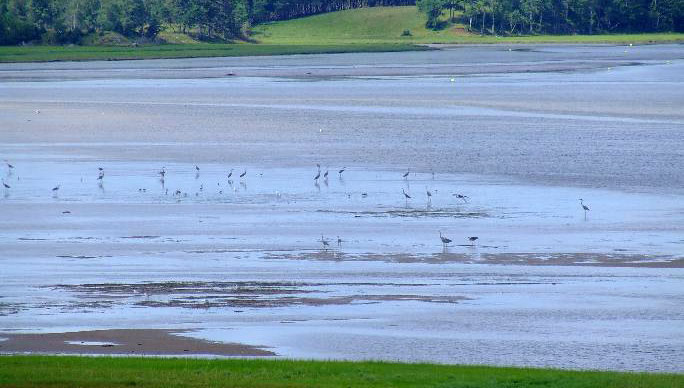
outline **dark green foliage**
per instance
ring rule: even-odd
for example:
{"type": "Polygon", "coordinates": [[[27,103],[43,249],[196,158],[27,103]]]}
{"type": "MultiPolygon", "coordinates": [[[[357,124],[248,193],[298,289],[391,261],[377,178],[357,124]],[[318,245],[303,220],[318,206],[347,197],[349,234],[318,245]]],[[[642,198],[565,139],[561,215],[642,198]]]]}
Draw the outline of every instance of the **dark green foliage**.
{"type": "Polygon", "coordinates": [[[418,8],[428,16],[428,27],[435,28],[440,24],[436,21],[447,9],[453,16],[453,10],[459,8],[462,12],[461,21],[471,30],[482,34],[503,35],[526,34],[584,34],[633,32],[684,31],[684,0],[418,0],[418,8]]]}

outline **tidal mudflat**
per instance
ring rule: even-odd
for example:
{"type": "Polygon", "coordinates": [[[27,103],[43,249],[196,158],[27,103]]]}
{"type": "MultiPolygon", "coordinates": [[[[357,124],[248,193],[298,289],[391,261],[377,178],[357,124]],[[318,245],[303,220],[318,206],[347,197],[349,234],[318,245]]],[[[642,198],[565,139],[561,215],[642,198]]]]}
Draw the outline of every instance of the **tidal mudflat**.
{"type": "Polygon", "coordinates": [[[35,351],[70,353],[129,353],[115,335],[177,336],[198,341],[146,353],[211,355],[394,360],[681,372],[684,364],[684,117],[684,50],[681,45],[623,46],[544,46],[466,47],[424,52],[100,63],[0,65],[0,156],[14,167],[2,166],[3,189],[0,199],[0,329],[0,352],[35,351]],[[36,336],[22,349],[16,338],[40,333],[65,346],[36,349],[36,336]],[[443,247],[438,232],[454,241],[443,247]],[[579,198],[591,208],[584,213],[579,198]]]}

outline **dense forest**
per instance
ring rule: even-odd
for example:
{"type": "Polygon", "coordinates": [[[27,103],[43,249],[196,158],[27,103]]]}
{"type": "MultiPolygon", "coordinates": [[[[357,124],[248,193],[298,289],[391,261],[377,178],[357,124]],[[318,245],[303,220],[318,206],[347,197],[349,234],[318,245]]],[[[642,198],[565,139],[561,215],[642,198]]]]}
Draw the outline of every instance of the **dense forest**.
{"type": "MultiPolygon", "coordinates": [[[[191,32],[201,39],[246,39],[249,27],[257,23],[287,19],[320,13],[360,7],[408,5],[416,4],[416,0],[0,0],[0,44],[17,44],[36,41],[51,44],[80,43],[83,37],[90,34],[112,31],[137,40],[153,40],[163,28],[173,28],[182,32],[191,32]]],[[[662,31],[684,31],[684,0],[418,0],[417,5],[427,16],[429,28],[441,28],[444,24],[444,14],[463,23],[472,31],[484,34],[553,34],[662,31]]]]}
{"type": "Polygon", "coordinates": [[[684,0],[418,0],[418,8],[427,15],[427,27],[440,29],[441,17],[446,11],[453,20],[459,20],[471,31],[483,34],[511,35],[518,34],[587,34],[628,32],[684,31],[684,0]]]}

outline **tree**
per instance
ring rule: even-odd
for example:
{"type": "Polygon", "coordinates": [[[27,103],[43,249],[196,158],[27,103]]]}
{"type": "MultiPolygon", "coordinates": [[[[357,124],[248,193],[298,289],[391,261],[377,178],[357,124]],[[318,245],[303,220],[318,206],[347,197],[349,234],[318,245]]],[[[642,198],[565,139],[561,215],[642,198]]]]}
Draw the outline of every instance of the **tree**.
{"type": "Polygon", "coordinates": [[[445,0],[418,0],[417,4],[418,8],[421,12],[425,13],[427,17],[426,27],[434,29],[434,28],[438,27],[438,20],[442,13],[445,7],[445,0]]]}

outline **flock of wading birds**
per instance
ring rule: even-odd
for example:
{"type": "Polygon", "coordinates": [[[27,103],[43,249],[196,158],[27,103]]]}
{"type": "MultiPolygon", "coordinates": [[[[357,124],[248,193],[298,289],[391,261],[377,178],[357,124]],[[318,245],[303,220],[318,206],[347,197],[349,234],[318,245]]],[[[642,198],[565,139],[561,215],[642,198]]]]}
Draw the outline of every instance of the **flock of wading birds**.
{"type": "MultiPolygon", "coordinates": [[[[321,178],[327,181],[329,174],[329,170],[322,172],[320,164],[316,164],[318,169],[313,179],[316,185],[321,178]]],[[[439,236],[444,248],[454,241],[445,236],[439,230],[439,236]]],[[[584,213],[585,220],[590,209],[580,197],[580,205],[584,213]]],[[[97,180],[101,184],[105,175],[104,168],[98,166],[98,176],[97,180]]],[[[329,249],[331,242],[322,235],[320,241],[324,249],[329,249]]],[[[455,193],[453,196],[467,204],[469,197],[463,194],[455,193]]],[[[158,173],[163,186],[166,174],[166,168],[163,167],[158,173]]],[[[473,247],[480,237],[470,235],[467,239],[473,247]]],[[[426,187],[426,194],[429,207],[431,203],[433,193],[426,187]]],[[[12,175],[14,167],[11,163],[5,161],[8,171],[8,176],[12,175]]],[[[402,188],[402,193],[408,205],[408,201],[413,197],[402,188]]],[[[232,168],[227,175],[228,182],[232,185],[233,172],[232,168]]],[[[236,177],[242,180],[248,175],[246,169],[236,177]]],[[[3,177],[2,183],[5,190],[12,189],[3,177]]],[[[402,174],[403,179],[408,180],[410,175],[410,169],[402,174]]],[[[52,192],[56,195],[61,186],[59,184],[52,188],[52,192]]],[[[346,166],[337,171],[340,178],[345,171],[346,166]]],[[[337,235],[337,243],[338,247],[342,245],[343,240],[337,235]]],[[[173,195],[179,196],[183,194],[180,190],[176,190],[173,195]]],[[[200,170],[200,167],[196,165],[194,167],[198,174],[200,170]]],[[[203,184],[199,189],[203,191],[203,184]]],[[[368,196],[365,192],[362,196],[368,196]]],[[[139,189],[140,192],[146,189],[139,189]]],[[[168,194],[168,188],[165,193],[168,194]]]]}

